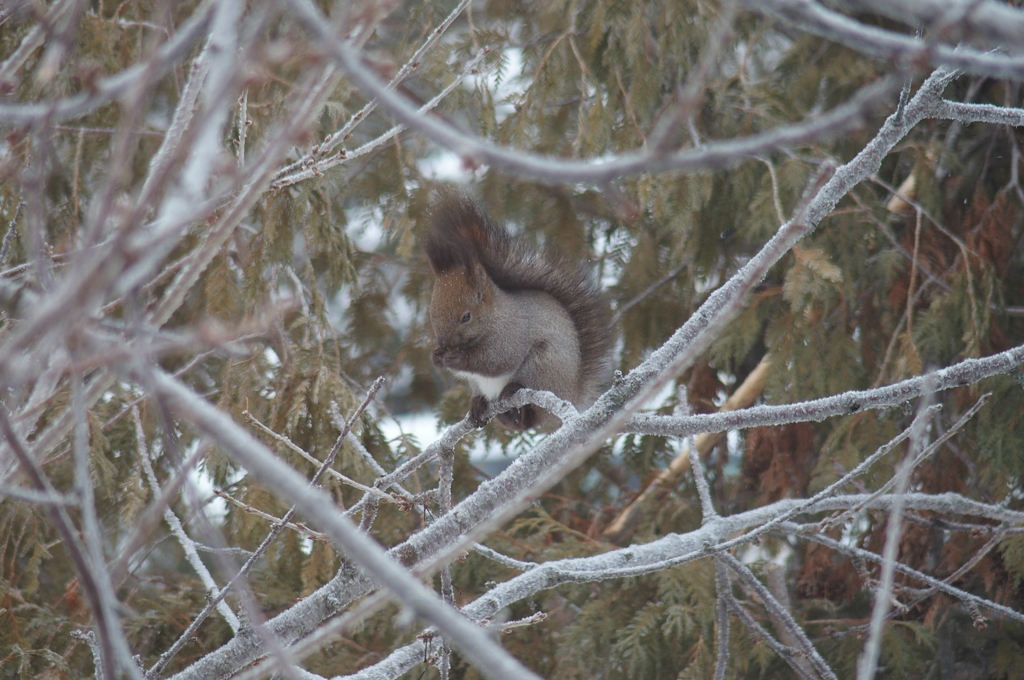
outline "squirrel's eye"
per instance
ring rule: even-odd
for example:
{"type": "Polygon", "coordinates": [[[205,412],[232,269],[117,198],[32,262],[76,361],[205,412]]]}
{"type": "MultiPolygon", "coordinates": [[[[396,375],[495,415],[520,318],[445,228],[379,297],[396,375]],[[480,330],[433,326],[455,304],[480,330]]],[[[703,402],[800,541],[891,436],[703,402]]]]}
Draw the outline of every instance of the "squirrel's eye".
{"type": "Polygon", "coordinates": [[[471,314],[470,312],[466,312],[461,318],[461,323],[465,324],[469,322],[471,318],[471,314]]]}

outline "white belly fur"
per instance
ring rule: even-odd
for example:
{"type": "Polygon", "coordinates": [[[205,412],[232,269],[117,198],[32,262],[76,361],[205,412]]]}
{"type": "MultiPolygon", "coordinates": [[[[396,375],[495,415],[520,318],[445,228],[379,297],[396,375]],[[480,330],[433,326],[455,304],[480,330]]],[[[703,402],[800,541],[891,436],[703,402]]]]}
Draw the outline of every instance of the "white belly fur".
{"type": "Polygon", "coordinates": [[[466,381],[473,385],[479,393],[489,400],[493,400],[498,398],[502,391],[512,378],[512,374],[497,376],[488,376],[460,371],[452,371],[457,377],[466,381]]]}

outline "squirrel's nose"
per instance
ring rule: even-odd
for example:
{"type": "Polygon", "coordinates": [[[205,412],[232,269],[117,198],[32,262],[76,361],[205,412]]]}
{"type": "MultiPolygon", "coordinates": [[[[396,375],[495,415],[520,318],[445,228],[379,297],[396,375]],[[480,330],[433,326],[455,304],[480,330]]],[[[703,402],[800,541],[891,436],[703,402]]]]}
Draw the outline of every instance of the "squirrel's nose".
{"type": "Polygon", "coordinates": [[[435,366],[439,368],[444,368],[444,359],[447,349],[443,347],[437,347],[432,353],[432,361],[435,366]]]}

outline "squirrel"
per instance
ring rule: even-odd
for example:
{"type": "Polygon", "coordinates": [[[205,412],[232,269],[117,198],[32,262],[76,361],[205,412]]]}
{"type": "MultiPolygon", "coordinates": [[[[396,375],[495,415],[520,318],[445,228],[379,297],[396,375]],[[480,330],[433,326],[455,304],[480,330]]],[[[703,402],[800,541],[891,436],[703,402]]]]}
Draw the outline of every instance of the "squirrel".
{"type": "MultiPolygon", "coordinates": [[[[582,409],[592,404],[609,370],[613,338],[610,308],[597,284],[581,264],[553,251],[545,252],[510,234],[489,219],[473,201],[455,190],[442,192],[434,205],[424,247],[435,277],[429,315],[437,346],[432,355],[433,363],[469,383],[473,392],[469,416],[479,424],[491,400],[506,398],[523,388],[549,391],[582,409]]],[[[555,428],[558,418],[532,404],[497,415],[498,421],[510,429],[555,428]]]]}

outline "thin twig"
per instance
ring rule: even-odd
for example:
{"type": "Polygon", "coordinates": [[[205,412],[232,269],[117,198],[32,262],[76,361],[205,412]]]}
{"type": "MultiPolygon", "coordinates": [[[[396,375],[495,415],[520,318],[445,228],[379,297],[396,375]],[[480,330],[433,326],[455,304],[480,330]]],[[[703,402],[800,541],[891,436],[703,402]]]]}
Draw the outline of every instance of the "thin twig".
{"type": "MultiPolygon", "coordinates": [[[[123,633],[117,623],[108,619],[109,609],[103,605],[96,573],[91,566],[87,549],[81,542],[70,518],[62,505],[50,505],[50,512],[67,551],[75,565],[80,585],[93,612],[101,672],[110,678],[117,677],[117,656],[114,650],[114,638],[123,633]]],[[[0,407],[0,428],[10,449],[37,490],[49,496],[55,496],[59,494],[22,444],[12,425],[6,409],[0,407]]]]}
{"type": "Polygon", "coordinates": [[[722,552],[717,556],[734,571],[744,583],[754,591],[771,614],[773,618],[784,625],[785,629],[800,646],[800,650],[810,662],[818,674],[830,680],[838,680],[834,673],[812,644],[801,627],[786,608],[782,606],[774,596],[756,577],[747,566],[727,552],[722,552]]]}
{"type": "Polygon", "coordinates": [[[729,607],[754,635],[762,640],[785,661],[793,668],[797,675],[805,680],[818,680],[817,675],[809,675],[804,667],[796,662],[796,657],[798,650],[785,646],[777,640],[746,611],[730,594],[727,598],[729,607]]]}
{"type": "MultiPolygon", "coordinates": [[[[178,639],[146,673],[151,676],[160,672],[173,657],[192,637],[195,631],[232,588],[244,578],[285,527],[291,528],[291,518],[297,513],[294,505],[283,517],[277,520],[259,546],[227,583],[207,604],[178,639]]],[[[325,472],[332,464],[353,424],[364,411],[383,385],[384,379],[380,376],[372,385],[366,397],[347,422],[328,455],[310,482],[311,488],[317,488],[325,472]]],[[[235,501],[225,494],[218,494],[234,503],[235,501]]]]}
{"type": "MultiPolygon", "coordinates": [[[[219,589],[213,577],[199,556],[194,542],[187,534],[180,520],[168,505],[163,512],[164,518],[185,554],[187,560],[206,588],[209,598],[216,597],[219,589]]],[[[146,477],[154,496],[159,496],[161,491],[151,460],[138,408],[133,406],[132,413],[136,434],[137,453],[146,477]]],[[[241,628],[238,617],[224,601],[217,604],[217,610],[228,624],[233,633],[237,634],[241,628]]]]}
{"type": "MultiPolygon", "coordinates": [[[[987,393],[980,396],[973,406],[958,419],[956,423],[933,442],[918,453],[913,459],[908,461],[911,470],[935,452],[961,429],[971,419],[990,397],[992,393],[987,393]]],[[[822,523],[823,528],[838,526],[842,525],[858,512],[860,512],[861,508],[853,508],[822,523]]],[[[897,482],[897,477],[892,477],[877,490],[870,495],[869,499],[879,497],[887,493],[897,482]]],[[[935,405],[922,411],[927,421],[935,411],[935,405]]],[[[903,434],[912,433],[919,421],[915,421],[903,434]]]]}
{"type": "Polygon", "coordinates": [[[720,557],[715,556],[717,604],[716,602],[717,652],[714,680],[724,680],[727,668],[729,656],[729,638],[730,634],[729,601],[731,594],[731,582],[727,567],[720,557]]]}
{"type": "MultiPolygon", "coordinates": [[[[1024,614],[1013,609],[976,595],[967,592],[896,561],[891,563],[895,571],[918,580],[935,589],[959,600],[966,605],[975,605],[1016,621],[1024,623],[1024,614]]],[[[781,531],[799,535],[854,558],[883,564],[884,559],[881,555],[837,541],[821,533],[803,534],[801,526],[788,523],[780,527],[781,531]]]]}
{"type": "Polygon", "coordinates": [[[713,504],[709,486],[696,444],[694,442],[692,436],[686,440],[685,446],[689,449],[689,459],[702,508],[702,523],[714,521],[718,516],[713,504]]]}
{"type": "MultiPolygon", "coordinates": [[[[903,527],[904,496],[910,484],[910,476],[916,462],[914,452],[925,448],[924,441],[927,418],[917,418],[913,426],[908,450],[893,480],[895,488],[895,500],[893,508],[890,510],[883,553],[882,571],[873,607],[869,634],[863,654],[858,660],[857,680],[873,680],[877,671],[878,658],[881,650],[882,629],[891,603],[890,599],[893,588],[895,569],[903,527]]],[[[925,413],[935,394],[926,394],[922,399],[919,408],[919,414],[925,413]]]]}
{"type": "Polygon", "coordinates": [[[339,512],[331,498],[321,490],[309,488],[309,484],[227,416],[165,373],[154,372],[153,381],[155,392],[195,426],[221,443],[227,452],[248,469],[255,479],[270,486],[318,524],[343,551],[378,582],[386,586],[392,595],[418,615],[430,621],[451,638],[463,656],[491,680],[538,678],[465,617],[450,608],[435,594],[386,553],[381,546],[361,532],[339,512]]]}

